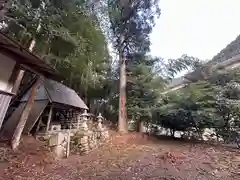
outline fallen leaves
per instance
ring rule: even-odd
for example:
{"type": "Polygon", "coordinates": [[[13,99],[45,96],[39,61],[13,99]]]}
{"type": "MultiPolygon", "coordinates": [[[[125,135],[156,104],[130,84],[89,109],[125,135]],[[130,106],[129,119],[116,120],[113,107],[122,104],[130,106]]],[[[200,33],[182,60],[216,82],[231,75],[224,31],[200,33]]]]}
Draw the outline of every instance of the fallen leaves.
{"type": "MultiPolygon", "coordinates": [[[[154,179],[159,180],[163,179],[168,180],[189,179],[193,180],[202,179],[207,179],[211,180],[220,179],[228,180],[233,179],[240,179],[240,156],[239,152],[232,152],[223,148],[219,148],[197,144],[186,143],[184,142],[155,140],[150,138],[146,139],[136,133],[123,135],[119,135],[116,133],[112,133],[111,138],[111,142],[107,145],[96,150],[85,156],[71,156],[67,159],[59,161],[53,161],[51,153],[47,149],[37,142],[30,138],[24,141],[19,152],[13,153],[8,157],[8,167],[5,172],[4,180],[13,179],[32,179],[51,180],[94,179],[114,180],[120,179],[127,180],[154,179]]],[[[0,153],[7,155],[11,154],[8,150],[0,150],[0,153]]],[[[0,173],[0,179],[2,178],[0,173]]]]}

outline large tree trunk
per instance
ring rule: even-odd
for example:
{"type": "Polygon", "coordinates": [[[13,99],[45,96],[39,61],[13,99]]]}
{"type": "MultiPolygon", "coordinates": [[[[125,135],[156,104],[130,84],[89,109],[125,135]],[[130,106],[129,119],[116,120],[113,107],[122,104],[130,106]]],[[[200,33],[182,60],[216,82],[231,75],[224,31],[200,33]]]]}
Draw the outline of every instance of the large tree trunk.
{"type": "Polygon", "coordinates": [[[38,78],[31,89],[29,98],[20,116],[18,124],[14,132],[11,144],[12,148],[12,149],[16,149],[18,146],[20,142],[21,135],[25,126],[26,122],[28,118],[34,103],[35,97],[39,86],[42,82],[43,81],[43,77],[38,77],[38,78]]]}
{"type": "Polygon", "coordinates": [[[127,131],[127,123],[126,116],[127,118],[126,107],[126,61],[124,56],[122,55],[120,55],[120,78],[119,101],[119,112],[118,127],[118,131],[124,133],[128,132],[127,131]]]}
{"type": "Polygon", "coordinates": [[[118,127],[118,131],[124,133],[125,133],[128,131],[127,126],[127,119],[126,102],[126,58],[124,54],[124,43],[123,45],[124,40],[124,36],[125,35],[121,34],[120,39],[119,57],[120,69],[120,78],[119,95],[119,112],[118,127]]]}

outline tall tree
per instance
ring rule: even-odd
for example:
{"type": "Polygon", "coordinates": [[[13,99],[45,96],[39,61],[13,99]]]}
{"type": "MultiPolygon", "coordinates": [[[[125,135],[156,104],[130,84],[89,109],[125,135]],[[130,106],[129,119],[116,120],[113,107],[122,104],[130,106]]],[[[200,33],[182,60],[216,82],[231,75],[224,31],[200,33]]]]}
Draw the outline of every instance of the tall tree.
{"type": "Polygon", "coordinates": [[[149,51],[150,42],[149,38],[149,34],[151,33],[155,18],[157,16],[161,13],[158,4],[158,0],[108,0],[108,11],[110,23],[111,31],[111,37],[113,45],[119,53],[119,60],[120,74],[119,81],[120,79],[119,94],[119,111],[118,130],[121,132],[127,132],[127,125],[126,96],[126,63],[128,55],[133,53],[140,52],[145,52],[149,51]]]}
{"type": "Polygon", "coordinates": [[[157,73],[154,67],[156,63],[160,63],[158,58],[153,58],[140,53],[134,53],[129,59],[127,63],[127,99],[128,115],[137,126],[138,124],[138,129],[141,133],[143,129],[143,124],[149,123],[151,120],[152,112],[158,100],[158,90],[163,89],[165,82],[157,73]]]}

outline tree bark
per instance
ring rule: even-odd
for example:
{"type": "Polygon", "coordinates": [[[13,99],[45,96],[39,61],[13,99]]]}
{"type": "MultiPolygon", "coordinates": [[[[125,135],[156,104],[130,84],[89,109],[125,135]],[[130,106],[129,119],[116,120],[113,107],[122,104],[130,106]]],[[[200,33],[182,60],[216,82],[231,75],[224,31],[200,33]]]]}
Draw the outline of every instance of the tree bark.
{"type": "Polygon", "coordinates": [[[123,54],[123,49],[122,51],[121,49],[119,58],[120,66],[120,81],[119,98],[119,112],[118,127],[118,131],[124,133],[128,132],[127,131],[127,123],[126,116],[127,118],[126,105],[126,60],[124,55],[123,54]]]}
{"type": "Polygon", "coordinates": [[[30,113],[33,106],[37,91],[39,86],[42,82],[43,81],[43,77],[38,77],[37,81],[36,81],[31,89],[29,98],[20,116],[18,124],[14,132],[13,137],[11,143],[12,149],[16,149],[18,146],[20,142],[21,135],[25,126],[25,125],[30,113]]]}

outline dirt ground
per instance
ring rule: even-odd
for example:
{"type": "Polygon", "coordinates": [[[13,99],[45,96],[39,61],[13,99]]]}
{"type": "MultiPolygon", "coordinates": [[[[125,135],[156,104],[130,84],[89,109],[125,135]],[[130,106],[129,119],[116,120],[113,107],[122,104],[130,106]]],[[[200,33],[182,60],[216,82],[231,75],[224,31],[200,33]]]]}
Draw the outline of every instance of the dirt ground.
{"type": "Polygon", "coordinates": [[[99,149],[94,151],[89,154],[84,156],[72,155],[67,159],[55,161],[52,154],[38,142],[31,137],[25,137],[24,141],[18,151],[14,152],[7,148],[1,147],[0,152],[0,179],[7,180],[92,180],[158,180],[215,180],[219,179],[224,180],[240,179],[240,151],[236,150],[196,143],[192,143],[178,140],[161,140],[147,137],[143,137],[137,134],[133,133],[125,135],[120,135],[116,133],[112,133],[110,143],[99,149]]]}

